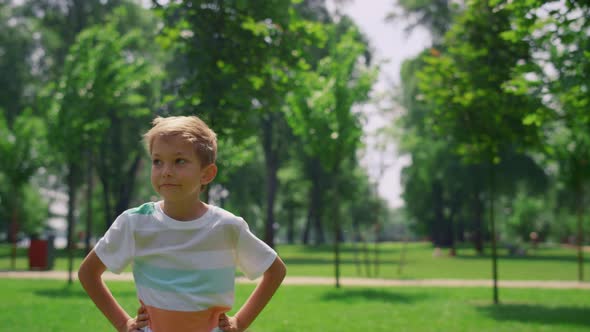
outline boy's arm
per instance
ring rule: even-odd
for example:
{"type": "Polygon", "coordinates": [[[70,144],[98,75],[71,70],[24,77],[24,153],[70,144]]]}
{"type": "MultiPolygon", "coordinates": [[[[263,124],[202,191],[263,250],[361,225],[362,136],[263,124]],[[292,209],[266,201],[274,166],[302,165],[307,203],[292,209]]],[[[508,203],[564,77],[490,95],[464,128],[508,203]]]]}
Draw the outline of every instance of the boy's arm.
{"type": "Polygon", "coordinates": [[[265,272],[261,281],[240,310],[236,313],[235,318],[237,319],[239,328],[244,329],[250,326],[250,325],[270,300],[282,282],[286,274],[286,267],[282,260],[278,256],[275,260],[265,272]]]}
{"type": "Polygon", "coordinates": [[[93,250],[92,250],[83,261],[78,272],[78,277],[84,289],[95,304],[118,331],[127,331],[127,326],[128,322],[131,318],[117,302],[104,282],[101,277],[107,268],[93,250]]]}

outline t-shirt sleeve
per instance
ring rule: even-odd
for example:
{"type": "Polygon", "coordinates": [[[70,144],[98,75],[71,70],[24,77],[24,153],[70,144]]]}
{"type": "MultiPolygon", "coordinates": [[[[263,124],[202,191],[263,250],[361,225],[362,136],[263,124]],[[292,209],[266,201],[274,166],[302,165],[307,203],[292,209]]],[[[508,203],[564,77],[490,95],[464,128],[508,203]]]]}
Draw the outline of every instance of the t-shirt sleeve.
{"type": "Polygon", "coordinates": [[[119,216],[100,240],[99,240],[94,249],[97,255],[105,265],[109,271],[118,274],[131,262],[134,254],[134,239],[131,227],[131,221],[129,217],[125,212],[119,216]]]}
{"type": "Polygon", "coordinates": [[[248,278],[252,280],[258,278],[267,270],[277,257],[277,253],[264,242],[255,236],[250,230],[246,222],[242,219],[240,219],[239,226],[239,234],[236,247],[236,262],[238,267],[244,274],[248,278]]]}

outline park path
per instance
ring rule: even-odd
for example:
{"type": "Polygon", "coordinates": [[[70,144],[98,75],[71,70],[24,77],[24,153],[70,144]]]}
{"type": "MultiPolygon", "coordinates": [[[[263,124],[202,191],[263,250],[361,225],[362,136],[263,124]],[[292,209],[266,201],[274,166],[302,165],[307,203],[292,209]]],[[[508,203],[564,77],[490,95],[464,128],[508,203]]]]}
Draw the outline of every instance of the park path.
{"type": "MultiPolygon", "coordinates": [[[[419,287],[490,287],[493,285],[492,280],[441,279],[402,280],[396,279],[362,278],[352,278],[347,277],[339,279],[342,286],[383,287],[402,287],[406,286],[419,287]]],[[[557,289],[590,289],[590,282],[564,281],[544,281],[522,280],[499,280],[498,286],[504,288],[534,288],[557,289]]],[[[0,279],[48,279],[65,280],[69,277],[67,271],[0,271],[0,279]]],[[[283,283],[287,285],[334,285],[334,278],[328,277],[318,277],[288,276],[283,283]]],[[[132,273],[122,273],[118,275],[108,272],[103,275],[104,280],[109,280],[132,281],[132,273]]],[[[254,283],[257,281],[251,281],[244,278],[236,278],[237,283],[254,283]]],[[[73,277],[76,278],[75,272],[73,277]]]]}

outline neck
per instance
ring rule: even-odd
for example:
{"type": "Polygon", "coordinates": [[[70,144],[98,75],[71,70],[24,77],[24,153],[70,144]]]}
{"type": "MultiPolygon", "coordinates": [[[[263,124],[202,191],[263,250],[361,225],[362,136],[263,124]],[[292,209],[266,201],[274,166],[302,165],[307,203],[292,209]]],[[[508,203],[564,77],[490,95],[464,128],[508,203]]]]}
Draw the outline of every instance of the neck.
{"type": "Polygon", "coordinates": [[[208,206],[204,203],[197,199],[196,201],[184,202],[186,201],[168,201],[164,200],[161,204],[161,208],[166,215],[176,220],[181,221],[188,221],[196,219],[204,215],[208,211],[208,206]]]}

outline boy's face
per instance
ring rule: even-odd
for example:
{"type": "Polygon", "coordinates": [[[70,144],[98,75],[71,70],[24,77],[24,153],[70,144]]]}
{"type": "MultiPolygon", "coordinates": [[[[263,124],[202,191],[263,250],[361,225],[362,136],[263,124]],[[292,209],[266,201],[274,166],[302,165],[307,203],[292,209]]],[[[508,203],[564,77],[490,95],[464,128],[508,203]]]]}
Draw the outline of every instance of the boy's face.
{"type": "Polygon", "coordinates": [[[212,181],[216,174],[216,168],[214,164],[203,167],[196,153],[192,144],[179,136],[165,136],[161,137],[156,137],[152,145],[151,156],[152,162],[151,181],[154,189],[162,196],[165,201],[181,201],[185,200],[189,201],[198,200],[201,189],[201,186],[207,184],[212,181]]]}

